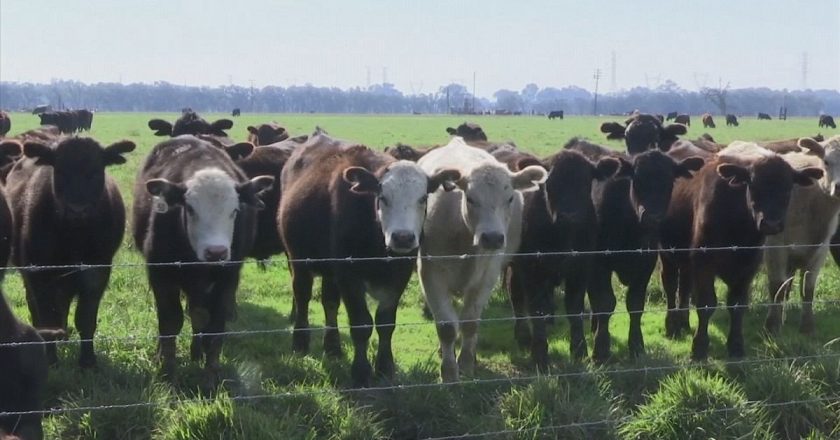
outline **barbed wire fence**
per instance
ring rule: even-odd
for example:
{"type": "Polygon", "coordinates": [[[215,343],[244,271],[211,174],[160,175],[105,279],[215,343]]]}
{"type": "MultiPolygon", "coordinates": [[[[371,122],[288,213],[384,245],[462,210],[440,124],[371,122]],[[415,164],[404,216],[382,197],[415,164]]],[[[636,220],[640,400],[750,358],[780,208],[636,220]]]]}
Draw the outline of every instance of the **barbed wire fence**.
{"type": "MultiPolygon", "coordinates": [[[[177,267],[242,265],[254,263],[264,265],[299,263],[319,263],[348,264],[378,261],[422,260],[460,260],[501,257],[508,258],[541,258],[613,255],[677,254],[682,253],[731,252],[755,250],[816,248],[840,244],[787,244],[779,245],[702,247],[698,248],[652,248],[604,250],[442,255],[401,255],[373,257],[343,257],[339,258],[244,260],[216,262],[187,261],[181,262],[127,262],[107,264],[79,264],[36,266],[6,266],[1,271],[80,271],[99,268],[125,269],[161,266],[177,267]]],[[[570,379],[607,375],[647,374],[716,367],[752,366],[770,363],[787,363],[817,361],[827,359],[840,359],[840,351],[830,351],[819,354],[783,357],[767,357],[733,360],[696,362],[681,364],[627,368],[614,368],[598,367],[590,370],[480,379],[471,379],[453,382],[412,383],[356,388],[314,390],[228,396],[231,401],[250,402],[307,396],[337,392],[348,394],[386,392],[400,392],[412,390],[461,386],[514,384],[531,382],[545,378],[570,379]]],[[[134,344],[144,341],[201,336],[243,337],[265,335],[290,334],[296,332],[322,332],[328,330],[349,330],[355,328],[375,328],[376,324],[356,326],[260,329],[164,336],[152,334],[117,336],[96,336],[92,341],[102,343],[134,344]]],[[[36,411],[0,411],[0,418],[131,409],[213,401],[213,397],[164,401],[153,401],[91,406],[50,408],[36,411]]],[[[490,438],[514,434],[550,432],[621,424],[629,420],[629,416],[557,425],[464,434],[439,437],[426,437],[427,440],[490,438]]],[[[581,314],[552,314],[535,317],[525,316],[498,317],[453,321],[459,324],[469,322],[490,323],[511,322],[534,319],[589,318],[600,315],[631,314],[626,309],[609,312],[587,311],[581,314]]],[[[780,407],[812,403],[838,403],[837,396],[823,398],[777,402],[746,402],[771,407],[780,407]]],[[[59,345],[79,343],[81,339],[53,341],[7,342],[0,343],[0,350],[35,345],[55,344],[59,345]]],[[[765,302],[730,306],[723,304],[715,306],[715,310],[768,308],[779,306],[790,307],[786,302],[765,302]]],[[[429,320],[393,323],[396,328],[426,326],[448,322],[429,320]]],[[[840,299],[812,300],[812,305],[840,305],[840,299]]],[[[705,412],[714,413],[740,410],[740,407],[710,409],[705,412]]],[[[644,309],[645,314],[667,313],[669,308],[644,309]]],[[[825,344],[826,349],[840,340],[840,334],[825,344]]]]}

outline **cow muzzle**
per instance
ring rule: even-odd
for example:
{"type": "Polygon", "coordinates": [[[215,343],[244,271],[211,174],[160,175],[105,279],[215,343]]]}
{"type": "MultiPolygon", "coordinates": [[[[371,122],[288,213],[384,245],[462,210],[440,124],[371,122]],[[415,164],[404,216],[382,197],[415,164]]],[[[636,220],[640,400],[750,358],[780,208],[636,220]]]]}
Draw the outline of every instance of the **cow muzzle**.
{"type": "Polygon", "coordinates": [[[767,235],[774,235],[780,233],[784,229],[784,224],[782,220],[770,220],[772,219],[761,218],[759,221],[758,228],[761,233],[767,235]]]}
{"type": "Polygon", "coordinates": [[[403,254],[409,253],[415,250],[419,245],[416,234],[411,231],[396,231],[391,233],[387,245],[388,249],[396,253],[403,254]]]}
{"type": "Polygon", "coordinates": [[[499,250],[503,248],[505,244],[505,235],[501,233],[495,232],[486,232],[480,234],[478,242],[480,248],[491,251],[495,251],[499,250]]]}
{"type": "Polygon", "coordinates": [[[203,256],[204,261],[212,262],[216,262],[227,261],[229,258],[229,251],[228,247],[215,245],[213,246],[209,246],[204,249],[203,256]]]}

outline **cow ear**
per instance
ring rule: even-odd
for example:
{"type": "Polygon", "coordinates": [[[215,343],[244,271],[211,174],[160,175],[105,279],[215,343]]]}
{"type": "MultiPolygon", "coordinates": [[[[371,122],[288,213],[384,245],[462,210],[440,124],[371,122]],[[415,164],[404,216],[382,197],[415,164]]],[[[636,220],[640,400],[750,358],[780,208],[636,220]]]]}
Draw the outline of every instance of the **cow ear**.
{"type": "Polygon", "coordinates": [[[148,193],[163,200],[165,204],[159,212],[165,212],[167,208],[167,205],[182,205],[184,202],[184,196],[186,192],[186,187],[182,184],[174,183],[162,178],[146,180],[146,188],[148,193]]]}
{"type": "Polygon", "coordinates": [[[252,126],[248,126],[247,129],[249,133],[256,135],[258,134],[258,131],[256,127],[252,126]]]}
{"type": "Polygon", "coordinates": [[[821,168],[810,167],[799,170],[794,170],[794,175],[793,179],[795,184],[803,186],[808,186],[812,185],[815,181],[820,179],[824,176],[824,172],[821,168]]]}
{"type": "Polygon", "coordinates": [[[309,137],[310,136],[303,134],[305,135],[301,135],[291,138],[287,139],[291,141],[292,141],[296,143],[303,143],[307,141],[309,137]]]}
{"type": "Polygon", "coordinates": [[[815,140],[811,138],[799,138],[797,145],[802,149],[809,153],[821,158],[825,158],[825,149],[820,143],[815,140]]]}
{"type": "Polygon", "coordinates": [[[460,171],[453,169],[443,169],[435,172],[435,174],[429,177],[427,192],[432,193],[436,191],[441,186],[446,191],[451,191],[456,188],[456,183],[461,177],[460,171]]]}
{"type": "Polygon", "coordinates": [[[634,168],[633,164],[629,161],[623,158],[617,158],[620,163],[619,169],[615,175],[615,177],[632,177],[634,174],[634,168]]]}
{"type": "Polygon", "coordinates": [[[54,165],[55,159],[55,151],[50,147],[40,143],[34,142],[26,142],[23,147],[23,152],[26,157],[36,159],[36,165],[54,165]]]}
{"type": "Polygon", "coordinates": [[[0,143],[0,157],[14,157],[19,156],[22,152],[22,147],[20,143],[14,140],[7,140],[0,143]]]}
{"type": "Polygon", "coordinates": [[[269,175],[264,175],[255,177],[248,181],[237,185],[236,189],[240,199],[240,202],[261,210],[265,208],[265,204],[261,199],[273,186],[275,181],[274,177],[269,175]]]}
{"type": "Polygon", "coordinates": [[[603,133],[607,133],[607,139],[623,139],[625,136],[625,127],[617,122],[604,122],[600,127],[600,131],[603,133]]]}
{"type": "Polygon", "coordinates": [[[718,174],[724,179],[728,181],[729,185],[733,187],[739,187],[750,183],[751,179],[749,170],[739,165],[723,163],[725,164],[719,164],[716,170],[718,174]]]}
{"type": "Polygon", "coordinates": [[[662,128],[663,134],[675,137],[681,135],[685,135],[687,132],[687,127],[682,124],[670,124],[667,126],[662,128]]]}
{"type": "Polygon", "coordinates": [[[231,129],[233,126],[233,121],[229,119],[222,119],[215,121],[211,125],[210,123],[211,128],[215,131],[222,131],[231,129]]]}
{"type": "Polygon", "coordinates": [[[598,181],[606,180],[616,175],[621,170],[621,161],[615,158],[607,157],[599,160],[594,166],[594,170],[593,177],[598,181]]]}
{"type": "Polygon", "coordinates": [[[536,191],[540,187],[538,186],[547,180],[548,172],[541,166],[529,166],[512,175],[512,185],[515,190],[526,192],[536,191]]]}
{"type": "Polygon", "coordinates": [[[378,178],[365,168],[353,166],[355,167],[348,167],[342,174],[343,179],[347,182],[352,184],[350,191],[359,194],[378,194],[380,191],[380,183],[378,178]]]}
{"type": "Polygon", "coordinates": [[[224,149],[231,159],[235,161],[245,158],[252,154],[255,148],[253,144],[249,142],[241,142],[236,144],[224,147],[224,149]]]}
{"type": "Polygon", "coordinates": [[[153,133],[157,136],[171,136],[173,127],[171,123],[167,121],[159,119],[153,119],[148,122],[149,128],[157,132],[153,133]]]}
{"type": "Polygon", "coordinates": [[[524,157],[520,159],[515,163],[515,168],[517,171],[525,168],[529,166],[538,166],[543,167],[543,164],[537,158],[531,157],[524,157]]]}
{"type": "Polygon", "coordinates": [[[121,155],[127,153],[128,153],[134,150],[136,146],[134,142],[126,140],[123,140],[110,145],[104,149],[104,160],[106,166],[111,165],[122,164],[126,162],[126,159],[121,155]]]}
{"type": "Polygon", "coordinates": [[[456,129],[451,127],[447,127],[446,130],[447,133],[451,135],[455,135],[457,133],[456,129]]]}
{"type": "Polygon", "coordinates": [[[696,156],[691,156],[680,161],[675,164],[675,175],[678,177],[689,178],[693,177],[692,172],[697,171],[702,168],[705,163],[704,159],[700,157],[696,156]]]}

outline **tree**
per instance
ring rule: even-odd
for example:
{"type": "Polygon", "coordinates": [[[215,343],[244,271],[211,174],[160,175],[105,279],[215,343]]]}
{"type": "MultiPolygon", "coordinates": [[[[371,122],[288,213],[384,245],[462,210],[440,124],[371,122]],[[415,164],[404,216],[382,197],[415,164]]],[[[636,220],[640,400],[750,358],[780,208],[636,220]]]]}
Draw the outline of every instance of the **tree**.
{"type": "Polygon", "coordinates": [[[717,107],[722,115],[727,115],[727,96],[730,83],[727,82],[725,86],[722,85],[722,81],[719,80],[719,84],[717,88],[704,87],[700,89],[700,92],[703,97],[717,107]]]}
{"type": "Polygon", "coordinates": [[[510,112],[521,111],[523,104],[522,97],[515,91],[504,89],[502,89],[495,92],[493,96],[496,98],[496,109],[510,111],[510,112]]]}

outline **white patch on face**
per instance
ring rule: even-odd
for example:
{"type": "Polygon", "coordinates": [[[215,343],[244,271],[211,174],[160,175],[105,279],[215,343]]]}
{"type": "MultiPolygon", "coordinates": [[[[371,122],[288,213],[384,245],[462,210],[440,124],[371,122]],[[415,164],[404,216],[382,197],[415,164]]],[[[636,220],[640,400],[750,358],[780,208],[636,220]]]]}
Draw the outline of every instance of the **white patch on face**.
{"type": "Polygon", "coordinates": [[[428,182],[428,178],[421,168],[411,161],[400,161],[391,165],[380,181],[381,189],[377,211],[377,217],[380,223],[387,247],[397,253],[407,253],[416,249],[419,245],[419,240],[426,215],[426,205],[428,182]]]}
{"type": "Polygon", "coordinates": [[[840,197],[838,193],[840,185],[840,148],[832,148],[830,147],[826,149],[826,153],[824,159],[825,174],[821,181],[821,183],[830,195],[834,197],[840,197]]]}
{"type": "Polygon", "coordinates": [[[465,223],[474,234],[473,245],[483,247],[482,236],[485,236],[485,242],[488,237],[502,237],[501,247],[497,249],[487,249],[501,251],[504,247],[507,240],[506,234],[511,219],[512,205],[517,199],[521,200],[521,194],[513,189],[511,181],[511,173],[501,166],[481,166],[474,169],[470,174],[467,187],[462,199],[462,212],[465,223]]]}
{"type": "Polygon", "coordinates": [[[230,259],[232,241],[235,221],[239,205],[239,196],[236,190],[234,180],[226,173],[216,168],[207,168],[197,172],[184,184],[187,188],[185,195],[185,208],[187,212],[187,232],[189,241],[199,261],[216,260],[226,260],[230,259]],[[224,258],[212,258],[212,254],[223,251],[227,254],[224,258]]]}

